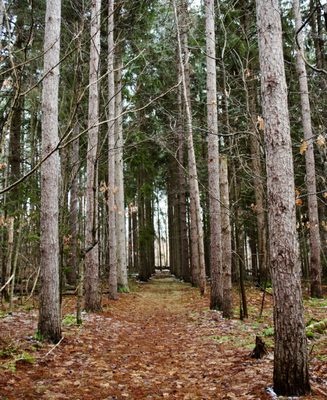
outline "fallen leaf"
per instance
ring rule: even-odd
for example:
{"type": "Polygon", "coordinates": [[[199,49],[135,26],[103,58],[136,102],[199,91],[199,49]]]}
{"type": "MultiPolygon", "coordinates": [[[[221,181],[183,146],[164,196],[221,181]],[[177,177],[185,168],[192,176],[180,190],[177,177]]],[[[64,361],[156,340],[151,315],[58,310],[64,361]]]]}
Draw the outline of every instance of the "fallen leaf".
{"type": "Polygon", "coordinates": [[[302,155],[306,152],[308,148],[308,144],[307,141],[304,140],[301,145],[300,148],[299,153],[300,151],[301,156],[302,155]]]}
{"type": "Polygon", "coordinates": [[[321,133],[316,140],[316,143],[321,147],[325,146],[326,142],[326,139],[325,138],[321,133]]]}

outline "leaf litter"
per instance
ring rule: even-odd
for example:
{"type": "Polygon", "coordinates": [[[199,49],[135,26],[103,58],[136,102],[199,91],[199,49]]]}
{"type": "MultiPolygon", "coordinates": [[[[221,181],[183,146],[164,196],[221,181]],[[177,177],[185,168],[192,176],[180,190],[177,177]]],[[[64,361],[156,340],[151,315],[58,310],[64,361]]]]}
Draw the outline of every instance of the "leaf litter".
{"type": "MultiPolygon", "coordinates": [[[[263,293],[256,289],[248,287],[249,319],[242,321],[237,320],[238,310],[234,312],[235,318],[230,320],[223,319],[220,312],[208,310],[208,297],[200,297],[196,289],[171,277],[160,277],[140,286],[131,294],[121,294],[119,301],[103,300],[103,312],[95,314],[84,314],[83,326],[63,325],[63,340],[54,350],[52,345],[39,342],[35,336],[37,325],[37,310],[22,311],[0,319],[0,400],[21,400],[44,399],[51,400],[72,399],[76,400],[167,399],[199,400],[274,399],[274,393],[271,388],[273,364],[273,338],[263,337],[269,349],[269,355],[258,361],[249,357],[255,343],[255,336],[272,327],[271,297],[267,295],[263,316],[258,318],[263,293]],[[32,356],[33,362],[15,361],[24,352],[32,356]],[[8,368],[10,363],[16,368],[8,368]]],[[[310,363],[312,394],[301,399],[325,399],[327,391],[327,345],[326,332],[309,339],[310,363]]],[[[318,301],[307,300],[306,304],[306,320],[321,319],[323,307],[318,301]]],[[[71,296],[64,299],[64,314],[73,314],[75,299],[71,296]]],[[[238,304],[238,293],[234,292],[234,304],[238,304]]]]}

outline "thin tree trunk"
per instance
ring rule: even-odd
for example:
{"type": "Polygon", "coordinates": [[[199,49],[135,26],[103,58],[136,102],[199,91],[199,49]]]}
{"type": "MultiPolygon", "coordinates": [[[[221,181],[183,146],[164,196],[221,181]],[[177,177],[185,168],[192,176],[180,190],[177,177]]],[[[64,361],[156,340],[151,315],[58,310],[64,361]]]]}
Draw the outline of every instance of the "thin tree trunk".
{"type": "Polygon", "coordinates": [[[216,82],[215,19],[214,0],[205,0],[206,20],[206,54],[207,76],[207,113],[208,135],[208,179],[209,201],[210,231],[210,259],[211,285],[210,308],[222,310],[223,301],[223,286],[221,256],[221,225],[220,202],[219,167],[219,151],[218,122],[216,82]]]}
{"type": "Polygon", "coordinates": [[[115,140],[115,91],[114,68],[114,0],[109,0],[108,5],[109,5],[108,10],[109,15],[108,20],[108,96],[109,100],[108,111],[108,182],[108,215],[109,253],[109,298],[114,299],[118,299],[117,284],[117,248],[116,225],[116,196],[115,173],[115,161],[116,157],[115,140]]]}
{"type": "MultiPolygon", "coordinates": [[[[61,317],[59,293],[59,230],[58,226],[59,210],[59,188],[60,166],[59,154],[56,150],[41,166],[41,237],[40,241],[41,257],[40,264],[41,268],[40,285],[38,330],[43,337],[53,342],[58,342],[61,338],[61,326],[60,321],[61,317]]],[[[60,36],[61,0],[48,0],[46,6],[44,46],[44,69],[45,77],[43,81],[42,96],[42,159],[57,146],[59,140],[58,129],[58,100],[59,78],[60,36]]]]}
{"type": "Polygon", "coordinates": [[[257,18],[263,111],[265,126],[265,135],[267,163],[268,215],[270,242],[270,263],[273,287],[275,344],[274,353],[274,390],[279,395],[292,396],[303,395],[310,391],[308,369],[307,346],[303,316],[303,308],[300,275],[300,265],[296,226],[296,219],[294,195],[295,191],[291,141],[287,97],[287,90],[284,67],[282,40],[282,31],[279,4],[278,0],[257,0],[257,18]]]}
{"type": "MultiPolygon", "coordinates": [[[[303,33],[299,32],[297,36],[297,41],[300,47],[297,51],[296,58],[296,62],[299,79],[301,101],[302,119],[304,134],[304,139],[307,144],[307,149],[305,152],[306,176],[306,183],[308,195],[309,236],[310,240],[310,260],[311,282],[311,297],[322,297],[321,282],[320,240],[318,209],[316,179],[315,162],[313,142],[313,134],[311,122],[311,115],[308,84],[305,63],[303,57],[303,33]]],[[[293,10],[295,18],[295,24],[296,32],[302,27],[302,21],[299,0],[293,0],[293,10]]]]}
{"type": "Polygon", "coordinates": [[[126,234],[125,215],[124,182],[123,167],[124,169],[123,158],[123,149],[124,143],[123,139],[122,110],[122,57],[121,52],[117,50],[116,73],[115,79],[116,79],[115,87],[116,91],[115,104],[115,114],[116,118],[115,125],[115,159],[116,203],[117,210],[116,215],[117,255],[117,279],[118,287],[123,291],[127,293],[128,289],[127,258],[126,251],[126,234]]]}
{"type": "MultiPolygon", "coordinates": [[[[178,48],[181,77],[180,76],[183,89],[183,95],[186,117],[187,140],[188,156],[189,185],[190,189],[190,208],[191,230],[192,258],[192,270],[195,270],[195,283],[199,286],[202,296],[205,292],[206,287],[205,264],[203,234],[203,229],[201,215],[200,197],[197,170],[194,147],[193,140],[193,133],[192,118],[190,96],[189,60],[189,52],[187,44],[187,36],[183,34],[183,43],[181,39],[181,33],[179,23],[180,17],[185,23],[185,15],[187,12],[187,5],[185,0],[181,0],[180,15],[179,19],[175,0],[174,1],[174,10],[177,33],[178,48]]],[[[184,30],[187,25],[182,23],[182,27],[184,30]]]]}
{"type": "MultiPolygon", "coordinates": [[[[11,277],[12,271],[12,261],[14,249],[14,224],[15,220],[14,217],[8,217],[7,222],[8,237],[7,246],[7,257],[6,272],[4,278],[4,282],[8,282],[6,281],[11,277]]],[[[3,294],[8,301],[10,297],[10,286],[9,285],[3,290],[3,294]]]]}
{"type": "MultiPolygon", "coordinates": [[[[70,202],[70,210],[69,219],[71,240],[70,245],[70,251],[68,261],[69,270],[67,273],[67,280],[70,285],[75,285],[77,281],[78,269],[79,262],[78,247],[79,218],[78,201],[78,182],[79,160],[79,139],[77,138],[71,145],[71,179],[70,202]]],[[[74,136],[78,137],[79,131],[79,124],[77,121],[74,127],[74,136]]]]}
{"type": "Polygon", "coordinates": [[[22,239],[22,226],[21,217],[18,222],[18,226],[17,231],[18,229],[18,235],[15,252],[13,261],[12,266],[12,279],[10,291],[9,306],[9,310],[12,314],[14,306],[14,299],[15,287],[17,276],[17,270],[18,262],[20,251],[22,239]]]}
{"type": "Polygon", "coordinates": [[[232,318],[232,261],[231,234],[230,213],[229,190],[227,156],[220,156],[220,188],[221,210],[221,250],[223,290],[222,307],[223,313],[223,317],[228,318],[232,318]]]}
{"type": "Polygon", "coordinates": [[[86,248],[91,248],[92,250],[87,252],[85,256],[85,310],[94,312],[101,309],[101,299],[99,293],[99,263],[98,230],[98,220],[97,216],[98,210],[98,175],[97,171],[98,167],[97,163],[98,141],[99,99],[98,79],[99,69],[100,43],[100,20],[101,0],[92,0],[91,15],[91,40],[90,53],[89,90],[88,132],[87,170],[86,209],[86,224],[85,228],[86,234],[86,248]]]}
{"type": "MultiPolygon", "coordinates": [[[[177,124],[178,146],[178,174],[179,196],[180,229],[179,235],[180,237],[180,259],[182,279],[186,282],[191,282],[190,269],[189,240],[188,235],[187,213],[186,182],[184,162],[185,146],[184,128],[183,101],[182,99],[183,95],[181,85],[178,88],[177,102],[178,110],[177,124]]],[[[180,63],[177,61],[178,80],[180,76],[180,63]]]]}

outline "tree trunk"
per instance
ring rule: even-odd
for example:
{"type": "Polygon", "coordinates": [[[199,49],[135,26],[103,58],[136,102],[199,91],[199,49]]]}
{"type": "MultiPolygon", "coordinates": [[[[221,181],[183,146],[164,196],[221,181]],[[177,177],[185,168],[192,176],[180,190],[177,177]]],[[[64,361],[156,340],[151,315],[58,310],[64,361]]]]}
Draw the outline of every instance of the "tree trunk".
{"type": "Polygon", "coordinates": [[[232,318],[232,262],[231,234],[230,213],[229,190],[227,156],[220,156],[220,188],[221,210],[221,249],[222,271],[221,277],[222,277],[223,294],[222,303],[223,317],[228,318],[232,318]]]}
{"type": "MultiPolygon", "coordinates": [[[[69,220],[71,240],[70,243],[70,251],[68,259],[68,265],[69,269],[67,273],[67,282],[72,285],[76,285],[77,281],[78,269],[79,262],[78,245],[79,219],[78,196],[78,182],[79,160],[79,139],[77,138],[71,145],[71,155],[70,159],[71,163],[71,179],[69,220]]],[[[77,137],[79,133],[79,123],[76,121],[73,134],[77,137]]]]}
{"type": "Polygon", "coordinates": [[[109,254],[109,298],[114,299],[118,299],[117,286],[117,248],[116,225],[116,196],[115,173],[115,121],[115,92],[114,69],[114,0],[109,0],[108,15],[108,98],[109,102],[108,109],[108,180],[108,214],[109,254]]]}
{"type": "Polygon", "coordinates": [[[98,78],[99,70],[100,40],[100,20],[101,0],[92,0],[91,13],[91,32],[89,85],[89,100],[88,123],[88,140],[87,163],[86,222],[86,246],[87,251],[85,257],[85,310],[93,312],[101,310],[101,301],[99,293],[99,258],[98,235],[98,220],[97,216],[98,210],[98,175],[97,171],[98,167],[97,157],[98,147],[98,142],[99,100],[98,78]]]}
{"type": "MultiPolygon", "coordinates": [[[[311,297],[322,297],[321,284],[321,272],[320,249],[320,242],[319,223],[316,180],[315,162],[313,142],[313,134],[311,122],[311,115],[308,84],[305,63],[303,57],[303,33],[299,32],[297,36],[297,41],[300,48],[297,50],[296,59],[296,63],[299,80],[301,101],[302,119],[304,134],[304,139],[307,144],[307,149],[305,152],[306,176],[306,183],[308,195],[309,239],[310,237],[310,260],[311,282],[311,297]]],[[[293,10],[295,18],[295,24],[296,32],[302,27],[302,21],[299,0],[293,0],[293,10]]]]}
{"type": "MultiPolygon", "coordinates": [[[[187,212],[186,178],[185,175],[184,159],[185,149],[184,124],[183,103],[182,97],[183,97],[181,85],[178,87],[177,102],[178,111],[177,122],[178,148],[178,174],[179,196],[180,232],[179,231],[180,239],[180,256],[181,274],[184,281],[189,282],[191,281],[190,270],[189,240],[188,235],[187,212]]],[[[178,80],[181,74],[180,71],[180,63],[177,61],[178,80]]]]}
{"type": "Polygon", "coordinates": [[[279,4],[277,0],[268,1],[262,0],[257,0],[257,18],[263,110],[265,125],[265,139],[267,155],[268,218],[270,238],[270,263],[273,288],[275,341],[274,356],[274,390],[279,395],[291,396],[302,395],[310,391],[308,370],[307,345],[303,315],[303,308],[300,275],[300,264],[297,238],[294,193],[295,193],[290,130],[287,99],[287,90],[284,67],[282,40],[282,31],[279,4]]]}
{"type": "Polygon", "coordinates": [[[206,54],[207,76],[207,113],[208,135],[208,179],[209,201],[210,231],[210,260],[211,282],[211,287],[210,308],[222,310],[223,301],[223,286],[221,256],[221,226],[220,203],[219,166],[219,152],[218,121],[216,83],[215,21],[214,0],[205,0],[206,20],[206,54]]]}
{"type": "Polygon", "coordinates": [[[122,111],[122,68],[123,68],[121,55],[120,51],[117,51],[116,72],[116,81],[115,86],[116,90],[115,105],[115,114],[116,118],[115,125],[115,143],[116,147],[115,152],[115,167],[116,200],[117,211],[116,216],[117,253],[117,279],[118,287],[124,292],[128,291],[127,257],[126,252],[126,236],[125,213],[124,184],[124,178],[123,171],[124,167],[123,158],[123,150],[124,142],[123,138],[122,111]]]}
{"type": "Polygon", "coordinates": [[[187,4],[185,0],[181,0],[179,10],[177,11],[175,0],[174,1],[174,10],[177,33],[179,59],[181,76],[180,77],[183,90],[183,96],[186,118],[188,158],[189,183],[190,191],[190,208],[191,230],[192,262],[192,271],[196,273],[193,276],[193,282],[199,286],[202,296],[205,292],[206,287],[205,264],[203,234],[203,229],[201,215],[201,211],[199,187],[197,170],[194,147],[193,140],[193,132],[190,93],[189,52],[187,41],[186,18],[187,12],[187,4]],[[183,29],[183,39],[181,36],[181,29],[183,29]],[[180,27],[180,20],[183,20],[180,27]]]}
{"type": "MultiPolygon", "coordinates": [[[[38,329],[43,338],[57,343],[61,338],[61,318],[59,292],[59,235],[58,231],[59,205],[59,189],[60,167],[59,152],[55,151],[41,166],[41,235],[40,242],[41,258],[40,262],[41,272],[40,280],[39,313],[38,329]]],[[[60,36],[61,0],[48,0],[46,7],[44,49],[44,70],[45,76],[43,81],[42,96],[42,158],[48,155],[57,145],[59,141],[58,130],[58,98],[59,76],[60,36]]]]}

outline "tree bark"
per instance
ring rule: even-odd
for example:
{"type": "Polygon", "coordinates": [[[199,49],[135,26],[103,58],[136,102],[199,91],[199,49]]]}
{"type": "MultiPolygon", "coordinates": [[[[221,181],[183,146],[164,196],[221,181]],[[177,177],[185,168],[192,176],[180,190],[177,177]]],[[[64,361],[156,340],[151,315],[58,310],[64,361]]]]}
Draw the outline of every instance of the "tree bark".
{"type": "Polygon", "coordinates": [[[303,308],[300,275],[300,266],[296,227],[294,174],[292,160],[292,152],[287,97],[287,90],[284,67],[282,40],[282,31],[279,4],[278,0],[267,1],[263,0],[256,0],[257,8],[257,18],[263,111],[265,126],[265,137],[267,161],[268,216],[270,239],[270,263],[273,288],[275,341],[274,356],[274,390],[279,395],[302,395],[310,391],[308,370],[307,345],[303,315],[303,308]]]}
{"type": "Polygon", "coordinates": [[[208,135],[208,178],[210,229],[210,259],[211,285],[210,308],[221,310],[223,303],[223,283],[221,259],[221,228],[219,170],[219,151],[218,122],[216,82],[215,19],[214,0],[205,0],[206,20],[206,54],[207,76],[207,113],[208,135]]]}
{"type": "Polygon", "coordinates": [[[85,310],[93,312],[101,310],[101,301],[99,293],[99,259],[98,236],[98,220],[97,216],[98,206],[98,175],[97,171],[98,167],[97,160],[98,142],[99,100],[98,78],[99,70],[100,40],[100,20],[101,0],[92,0],[91,11],[91,34],[89,82],[89,100],[88,123],[88,139],[87,162],[86,216],[86,249],[92,248],[85,254],[85,310]]]}
{"type": "MultiPolygon", "coordinates": [[[[296,63],[299,80],[301,101],[302,121],[304,133],[304,139],[307,144],[307,149],[305,152],[306,178],[306,184],[308,196],[309,238],[310,236],[310,260],[311,282],[311,297],[322,297],[321,281],[320,239],[318,209],[316,180],[315,161],[313,141],[313,134],[311,122],[311,114],[307,76],[305,63],[303,57],[303,35],[302,31],[297,34],[297,42],[300,48],[296,51],[296,63]]],[[[302,21],[299,0],[293,0],[293,9],[295,20],[295,26],[296,32],[302,27],[302,21]]]]}
{"type": "Polygon", "coordinates": [[[220,188],[221,210],[221,264],[222,273],[221,274],[223,291],[222,304],[223,317],[228,318],[232,318],[232,259],[231,236],[230,211],[229,193],[228,170],[227,156],[220,156],[220,188]]]}
{"type": "MultiPolygon", "coordinates": [[[[78,195],[78,182],[79,160],[79,139],[77,138],[71,145],[71,155],[70,159],[71,163],[71,178],[70,201],[69,220],[71,240],[70,243],[70,251],[69,255],[68,262],[69,269],[67,273],[67,282],[72,285],[75,285],[77,282],[78,268],[79,263],[78,244],[79,220],[78,195]]],[[[79,133],[79,124],[80,123],[76,122],[74,128],[74,136],[78,137],[79,133]]]]}
{"type": "Polygon", "coordinates": [[[117,284],[117,248],[116,225],[116,196],[115,173],[115,121],[115,91],[114,68],[114,0],[109,0],[108,5],[108,71],[108,96],[109,100],[108,111],[108,182],[108,215],[109,253],[109,298],[114,299],[118,299],[117,284]]]}
{"type": "Polygon", "coordinates": [[[187,141],[188,155],[188,163],[190,198],[191,239],[192,253],[192,267],[193,283],[199,286],[200,292],[203,296],[205,292],[206,286],[205,264],[203,234],[203,228],[202,224],[200,198],[197,169],[195,155],[193,140],[193,133],[190,88],[189,65],[189,51],[187,43],[186,17],[187,11],[187,4],[184,0],[180,0],[180,6],[178,11],[175,0],[174,1],[174,10],[177,33],[178,48],[181,77],[180,75],[183,92],[183,96],[186,118],[187,141]],[[183,39],[181,36],[181,29],[183,29],[183,39]],[[180,19],[183,22],[180,24],[180,19]]]}
{"type": "MultiPolygon", "coordinates": [[[[56,150],[41,166],[41,237],[40,242],[41,258],[40,262],[41,270],[40,280],[39,313],[38,329],[43,338],[57,343],[61,338],[61,317],[59,293],[59,231],[58,227],[59,209],[59,189],[60,167],[59,154],[56,150]]],[[[43,81],[42,96],[42,158],[48,155],[57,145],[59,141],[58,128],[58,100],[59,78],[60,36],[61,0],[48,0],[46,7],[44,47],[44,70],[45,76],[43,81]]]]}
{"type": "Polygon", "coordinates": [[[123,150],[124,142],[123,138],[122,111],[122,70],[123,66],[120,51],[117,51],[116,62],[116,74],[115,78],[116,80],[115,87],[116,91],[115,100],[115,114],[116,118],[115,123],[115,170],[116,200],[117,211],[116,216],[117,253],[117,279],[118,287],[125,292],[128,291],[127,255],[126,252],[126,235],[125,212],[124,180],[123,170],[124,166],[123,159],[123,150]]]}

